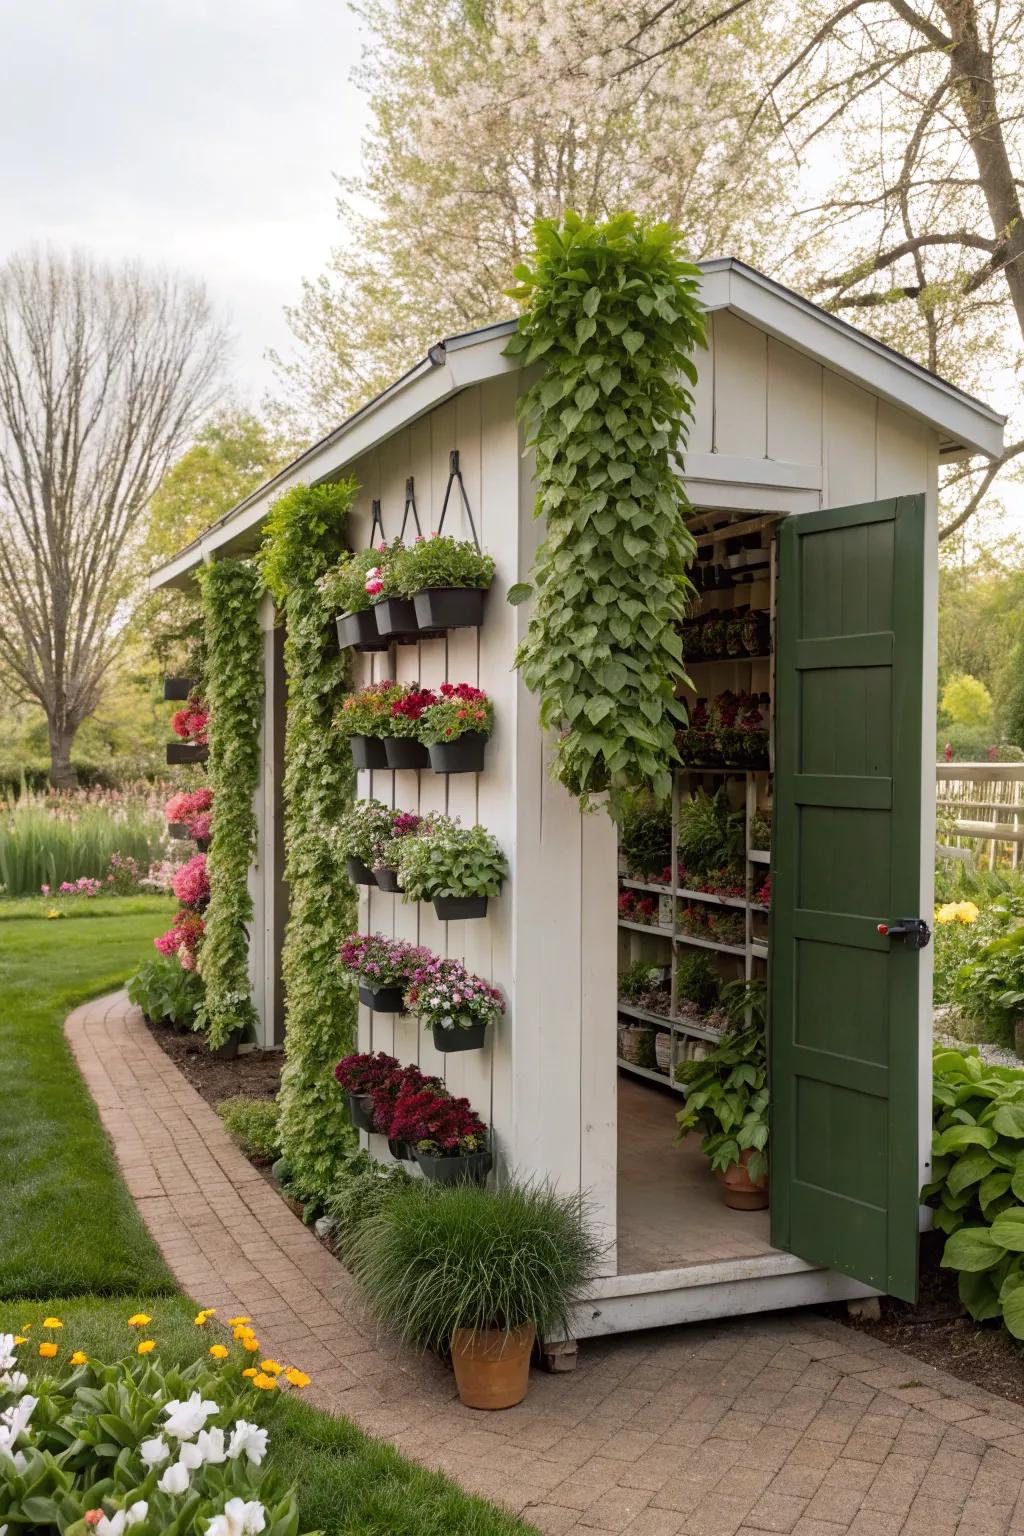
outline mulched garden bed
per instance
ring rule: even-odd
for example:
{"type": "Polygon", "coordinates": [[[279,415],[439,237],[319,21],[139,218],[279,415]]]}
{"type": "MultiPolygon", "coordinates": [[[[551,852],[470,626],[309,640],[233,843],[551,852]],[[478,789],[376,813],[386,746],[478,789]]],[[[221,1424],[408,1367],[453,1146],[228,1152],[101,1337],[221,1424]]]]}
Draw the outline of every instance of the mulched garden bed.
{"type": "Polygon", "coordinates": [[[1024,1403],[1024,1347],[997,1322],[978,1324],[965,1315],[958,1298],[956,1273],[938,1267],[945,1239],[941,1233],[929,1233],[922,1236],[919,1301],[914,1305],[891,1298],[881,1298],[881,1320],[876,1323],[847,1315],[845,1304],[829,1309],[835,1319],[942,1370],[1016,1403],[1024,1403]]]}
{"type": "Polygon", "coordinates": [[[223,1100],[239,1094],[271,1099],[277,1096],[284,1054],[279,1051],[254,1050],[241,1053],[233,1060],[219,1059],[209,1054],[201,1038],[191,1032],[179,1033],[169,1026],[147,1022],[147,1026],[156,1041],[177,1066],[187,1080],[207,1102],[214,1106],[223,1100]]]}

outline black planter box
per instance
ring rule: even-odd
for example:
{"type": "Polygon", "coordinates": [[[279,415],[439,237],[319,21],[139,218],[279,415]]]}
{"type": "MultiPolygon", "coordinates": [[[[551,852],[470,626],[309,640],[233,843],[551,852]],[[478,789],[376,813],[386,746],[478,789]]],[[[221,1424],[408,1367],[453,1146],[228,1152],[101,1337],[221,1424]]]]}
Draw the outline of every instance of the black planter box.
{"type": "Polygon", "coordinates": [[[456,896],[434,896],[433,903],[436,915],[441,920],[462,920],[486,917],[488,901],[487,896],[460,897],[456,896]]]}
{"type": "Polygon", "coordinates": [[[349,1093],[347,1097],[350,1120],[355,1129],[373,1133],[374,1129],[372,1096],[368,1094],[359,1094],[349,1093]]]}
{"type": "Polygon", "coordinates": [[[467,1028],[456,1027],[451,1029],[446,1029],[436,1024],[432,1026],[433,1043],[438,1051],[445,1053],[483,1049],[487,1024],[479,1023],[467,1028]]]}
{"type": "Polygon", "coordinates": [[[393,1158],[402,1161],[414,1161],[414,1155],[412,1150],[408,1143],[402,1140],[388,1138],[388,1148],[393,1158]]]}
{"type": "Polygon", "coordinates": [[[483,770],[485,749],[488,737],[482,732],[468,732],[453,741],[433,744],[428,749],[431,769],[436,773],[479,772],[483,770]]]}
{"type": "Polygon", "coordinates": [[[360,612],[338,616],[336,623],[339,647],[344,648],[354,648],[360,651],[382,651],[387,649],[388,641],[382,638],[378,629],[375,614],[371,608],[360,612]]]}
{"type": "Polygon", "coordinates": [[[388,768],[399,770],[428,768],[430,760],[427,748],[415,739],[407,737],[385,737],[384,742],[385,755],[388,768]]]}
{"type": "Polygon", "coordinates": [[[388,765],[384,740],[377,737],[354,735],[350,737],[350,749],[353,762],[357,769],[386,769],[388,765]]]}
{"type": "Polygon", "coordinates": [[[379,889],[385,892],[399,893],[402,889],[399,883],[397,869],[382,867],[374,872],[374,878],[379,889]]]}
{"type": "Polygon", "coordinates": [[[211,840],[209,836],[204,838],[195,838],[194,840],[198,851],[204,853],[208,851],[211,840]]]}
{"type": "Polygon", "coordinates": [[[197,681],[189,677],[173,676],[164,678],[163,693],[164,701],[187,701],[195,690],[197,686],[197,681]]]}
{"type": "Polygon", "coordinates": [[[376,884],[375,874],[362,860],[349,855],[346,859],[346,870],[349,881],[353,884],[359,885],[372,886],[376,884]]]}
{"type": "Polygon", "coordinates": [[[374,616],[378,634],[387,640],[399,643],[414,643],[419,637],[419,627],[413,602],[409,599],[394,598],[384,599],[377,603],[372,611],[374,616]]]}
{"type": "Polygon", "coordinates": [[[376,1012],[389,1013],[403,1013],[403,988],[391,986],[373,989],[361,982],[358,987],[359,1000],[376,1012]]]}
{"type": "Polygon", "coordinates": [[[470,588],[427,588],[415,594],[414,601],[416,619],[421,630],[478,627],[482,624],[486,590],[470,588]]]}
{"type": "Polygon", "coordinates": [[[462,1155],[439,1157],[432,1156],[417,1151],[414,1157],[426,1179],[442,1184],[452,1185],[467,1181],[484,1185],[492,1166],[492,1155],[488,1149],[480,1152],[462,1155]]]}
{"type": "Polygon", "coordinates": [[[219,1059],[234,1059],[238,1056],[239,1048],[242,1038],[242,1029],[237,1029],[232,1031],[221,1045],[211,1050],[210,1054],[219,1059]]]}
{"type": "Polygon", "coordinates": [[[166,744],[166,760],[168,765],[178,765],[201,764],[207,761],[209,753],[209,745],[179,741],[166,744]]]}
{"type": "Polygon", "coordinates": [[[171,838],[177,840],[187,840],[190,836],[187,824],[183,822],[170,822],[168,825],[168,832],[171,838]]]}

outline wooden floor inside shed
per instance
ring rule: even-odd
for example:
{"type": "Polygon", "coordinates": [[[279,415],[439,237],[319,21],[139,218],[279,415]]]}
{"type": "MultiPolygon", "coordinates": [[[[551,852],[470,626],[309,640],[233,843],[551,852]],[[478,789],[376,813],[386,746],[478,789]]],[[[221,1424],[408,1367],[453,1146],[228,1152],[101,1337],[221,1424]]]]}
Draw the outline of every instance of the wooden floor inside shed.
{"type": "Polygon", "coordinates": [[[700,1148],[700,1137],[691,1135],[683,1146],[673,1145],[681,1099],[672,1091],[638,1080],[620,1071],[618,1093],[618,1274],[639,1274],[712,1262],[764,1256],[775,1252],[769,1240],[769,1212],[735,1212],[726,1207],[700,1148]]]}

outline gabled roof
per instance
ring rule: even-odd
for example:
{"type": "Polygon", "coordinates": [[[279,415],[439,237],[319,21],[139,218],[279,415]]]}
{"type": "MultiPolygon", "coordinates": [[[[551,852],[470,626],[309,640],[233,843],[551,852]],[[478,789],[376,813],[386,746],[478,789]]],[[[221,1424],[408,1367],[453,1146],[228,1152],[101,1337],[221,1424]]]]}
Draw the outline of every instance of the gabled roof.
{"type": "MultiPolygon", "coordinates": [[[[993,457],[1002,449],[1004,415],[779,283],[734,258],[716,258],[699,263],[702,274],[701,299],[708,312],[725,309],[933,427],[939,432],[941,458],[978,454],[993,457]]],[[[193,568],[212,556],[247,552],[258,543],[259,529],[273,501],[298,482],[313,483],[339,478],[353,461],[464,388],[519,368],[519,361],[502,355],[515,321],[504,321],[444,339],[400,378],[244,500],[150,576],[150,587],[189,585],[193,568]]]]}

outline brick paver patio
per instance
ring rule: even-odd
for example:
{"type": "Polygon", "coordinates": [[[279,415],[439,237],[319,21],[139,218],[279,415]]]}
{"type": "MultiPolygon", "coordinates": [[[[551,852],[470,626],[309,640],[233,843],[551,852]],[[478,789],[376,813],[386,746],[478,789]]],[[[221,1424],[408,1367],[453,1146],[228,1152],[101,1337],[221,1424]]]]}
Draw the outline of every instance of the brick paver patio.
{"type": "Polygon", "coordinates": [[[652,1536],[788,1536],[1024,1536],[1024,1410],[811,1313],[783,1314],[585,1342],[575,1375],[533,1375],[527,1402],[504,1414],[483,1416],[459,1405],[449,1371],[382,1338],[360,1307],[351,1279],[230,1141],[217,1117],[161,1050],[122,993],[78,1009],[67,1021],[67,1035],[140,1210],[181,1286],[200,1304],[251,1314],[266,1347],[315,1374],[317,1400],[472,1491],[513,1508],[550,1536],[599,1531],[652,1536]]]}

